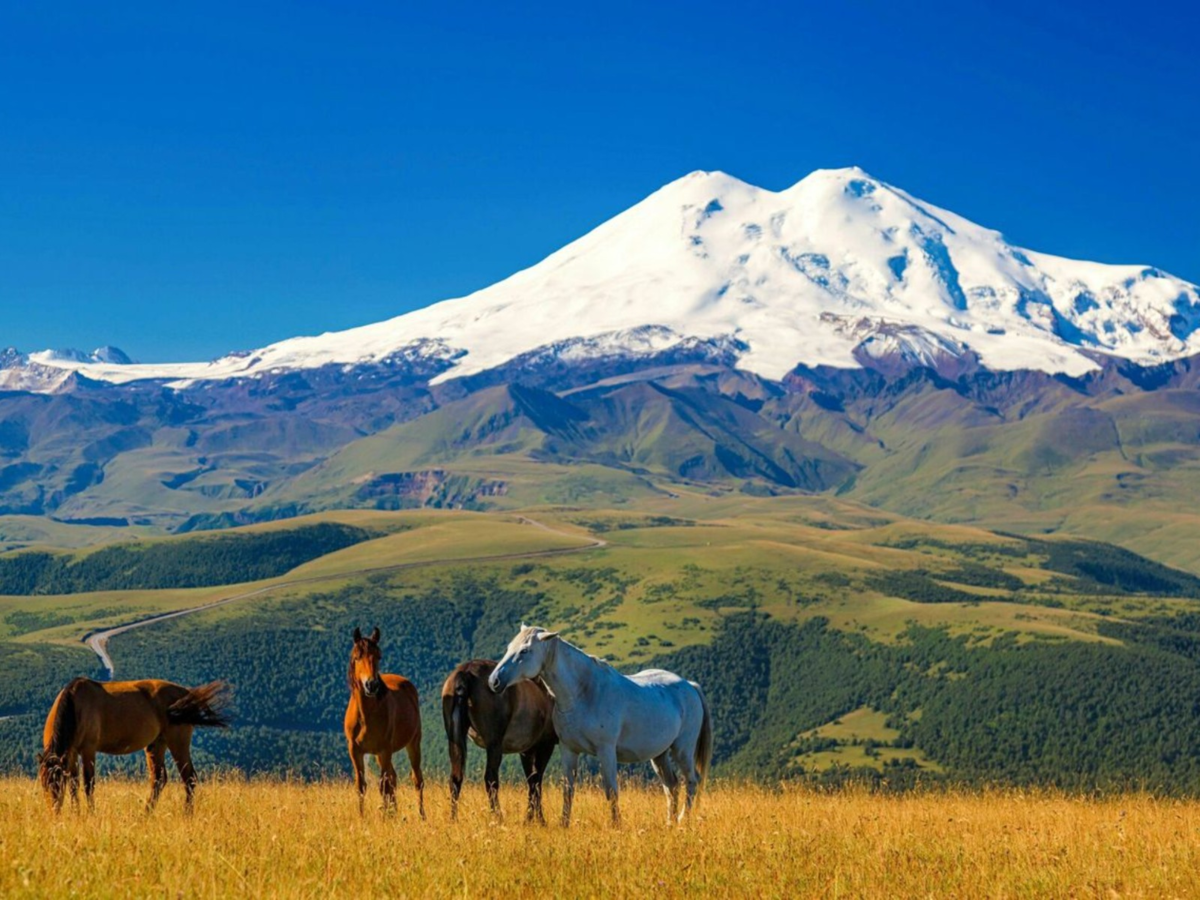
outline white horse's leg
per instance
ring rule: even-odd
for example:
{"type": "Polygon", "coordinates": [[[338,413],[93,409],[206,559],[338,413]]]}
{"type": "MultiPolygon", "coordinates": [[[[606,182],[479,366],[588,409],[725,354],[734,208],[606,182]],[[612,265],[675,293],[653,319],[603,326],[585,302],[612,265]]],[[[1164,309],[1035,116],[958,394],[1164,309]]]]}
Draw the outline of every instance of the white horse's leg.
{"type": "Polygon", "coordinates": [[[668,825],[673,824],[675,819],[678,799],[678,786],[679,780],[670,760],[669,752],[665,752],[652,760],[651,764],[661,781],[668,800],[668,810],[667,817],[668,825]]]}
{"type": "Polygon", "coordinates": [[[685,780],[686,787],[684,808],[678,813],[678,821],[682,823],[686,815],[690,813],[695,799],[699,784],[699,775],[696,765],[694,748],[675,745],[671,749],[671,754],[678,768],[685,780]]]}
{"type": "Polygon", "coordinates": [[[564,770],[563,803],[562,817],[561,822],[563,827],[568,827],[570,823],[575,783],[578,765],[578,754],[569,750],[564,744],[561,748],[561,754],[564,770]]]}
{"type": "Polygon", "coordinates": [[[620,816],[618,804],[617,762],[615,744],[598,747],[598,757],[601,769],[602,782],[606,798],[610,803],[613,827],[620,826],[620,816]]]}

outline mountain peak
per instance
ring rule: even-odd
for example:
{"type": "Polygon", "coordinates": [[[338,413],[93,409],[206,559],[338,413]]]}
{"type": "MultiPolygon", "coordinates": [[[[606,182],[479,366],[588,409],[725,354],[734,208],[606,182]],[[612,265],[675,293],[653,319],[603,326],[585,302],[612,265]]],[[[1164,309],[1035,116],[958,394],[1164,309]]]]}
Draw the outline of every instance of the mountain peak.
{"type": "Polygon", "coordinates": [[[29,359],[50,366],[84,369],[90,377],[119,382],[147,378],[183,381],[245,377],[275,371],[437,356],[441,381],[485,371],[527,354],[559,346],[561,353],[640,356],[690,341],[736,348],[738,367],[777,380],[800,364],[853,368],[892,352],[918,359],[951,351],[995,370],[1029,369],[1077,375],[1095,368],[1097,351],[1151,365],[1200,352],[1200,289],[1156,269],[1080,262],[1020,249],[998,234],[881,181],[856,166],[817,170],[781,192],[767,191],[720,171],[697,170],[678,179],[531,267],[469,296],[446,301],[376,324],[337,333],[286,340],[242,356],[228,356],[209,364],[132,365],[98,351],[85,360],[37,353],[29,359]]]}

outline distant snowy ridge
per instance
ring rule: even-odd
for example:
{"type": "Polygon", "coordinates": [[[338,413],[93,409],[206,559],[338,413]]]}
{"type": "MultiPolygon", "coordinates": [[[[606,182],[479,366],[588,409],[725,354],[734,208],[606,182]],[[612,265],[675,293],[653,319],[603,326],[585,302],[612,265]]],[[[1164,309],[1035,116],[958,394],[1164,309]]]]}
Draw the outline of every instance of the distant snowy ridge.
{"type": "Polygon", "coordinates": [[[1200,352],[1200,288],[1152,267],[1109,265],[1064,259],[1011,246],[1000,235],[879,181],[857,168],[816,171],[789,189],[773,193],[718,172],[695,172],[672,183],[532,267],[483,290],[371,325],[312,337],[299,337],[206,363],[139,365],[115,357],[30,354],[27,365],[78,371],[92,379],[114,382],[154,379],[177,383],[256,376],[265,372],[421,358],[445,363],[440,380],[478,373],[535,351],[555,352],[562,358],[659,352],[687,341],[714,342],[733,351],[741,368],[778,380],[800,363],[850,367],[885,357],[919,363],[970,355],[992,370],[1030,369],[1077,375],[1098,367],[1094,358],[1103,353],[1151,365],[1200,352]]]}

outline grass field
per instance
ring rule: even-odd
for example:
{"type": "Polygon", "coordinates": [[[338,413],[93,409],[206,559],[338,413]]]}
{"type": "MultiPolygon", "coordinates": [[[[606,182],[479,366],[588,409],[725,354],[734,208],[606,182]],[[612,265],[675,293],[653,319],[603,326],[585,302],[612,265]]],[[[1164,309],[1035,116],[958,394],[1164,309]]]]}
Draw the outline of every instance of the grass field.
{"type": "MultiPolygon", "coordinates": [[[[1092,799],[1010,791],[891,796],[852,791],[836,793],[715,785],[704,797],[693,824],[669,829],[658,790],[627,788],[622,797],[624,827],[611,829],[601,796],[592,788],[576,797],[576,821],[570,829],[528,827],[519,820],[519,790],[507,787],[502,797],[513,816],[498,824],[489,819],[480,787],[467,789],[459,823],[450,823],[443,785],[426,785],[427,822],[416,819],[411,787],[402,784],[399,815],[385,817],[372,807],[360,820],[348,782],[304,786],[270,781],[205,783],[194,816],[184,817],[178,785],[171,784],[152,818],[143,816],[144,783],[101,779],[95,814],[49,816],[32,780],[0,780],[0,896],[15,897],[326,897],[330,896],[461,897],[527,896],[556,897],[1184,897],[1200,895],[1200,802],[1165,801],[1142,795],[1092,799]]],[[[559,809],[555,790],[548,797],[548,813],[559,809]]]]}

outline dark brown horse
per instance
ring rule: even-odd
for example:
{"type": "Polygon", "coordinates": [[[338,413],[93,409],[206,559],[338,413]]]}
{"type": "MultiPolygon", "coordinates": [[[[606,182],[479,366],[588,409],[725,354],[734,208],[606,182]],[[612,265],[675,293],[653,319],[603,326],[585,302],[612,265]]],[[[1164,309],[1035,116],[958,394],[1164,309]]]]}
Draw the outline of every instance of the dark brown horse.
{"type": "Polygon", "coordinates": [[[227,727],[223,708],[228,696],[228,685],[219,681],[192,689],[161,680],[102,682],[77,677],[58,694],[47,717],[43,738],[43,751],[39,756],[39,780],[54,811],[61,810],[65,786],[69,785],[73,803],[77,806],[79,765],[82,761],[84,788],[90,809],[93,805],[96,753],[126,754],[145,749],[152,789],[146,808],[151,811],[167,781],[165,754],[169,750],[186,790],[186,808],[190,811],[197,777],[189,752],[194,726],[227,727]]]}
{"type": "Polygon", "coordinates": [[[529,681],[518,684],[498,695],[488,688],[488,679],[497,664],[493,660],[477,659],[460,664],[450,675],[442,687],[442,705],[445,729],[449,743],[451,806],[452,817],[456,817],[465,764],[467,737],[486,751],[485,785],[493,813],[499,813],[499,772],[503,754],[519,753],[528,786],[527,822],[535,818],[544,823],[541,800],[543,776],[557,741],[552,721],[553,701],[542,684],[529,681]]]}
{"type": "Polygon", "coordinates": [[[350,695],[344,721],[344,729],[354,770],[361,815],[366,785],[364,756],[374,754],[380,769],[380,790],[385,811],[394,811],[397,776],[392,761],[393,754],[401,749],[406,749],[411,765],[412,781],[417,791],[419,815],[425,819],[423,801],[423,778],[421,770],[421,724],[417,689],[407,678],[392,674],[380,674],[380,631],[377,626],[370,636],[364,638],[359,629],[355,629],[347,677],[350,695]]]}

